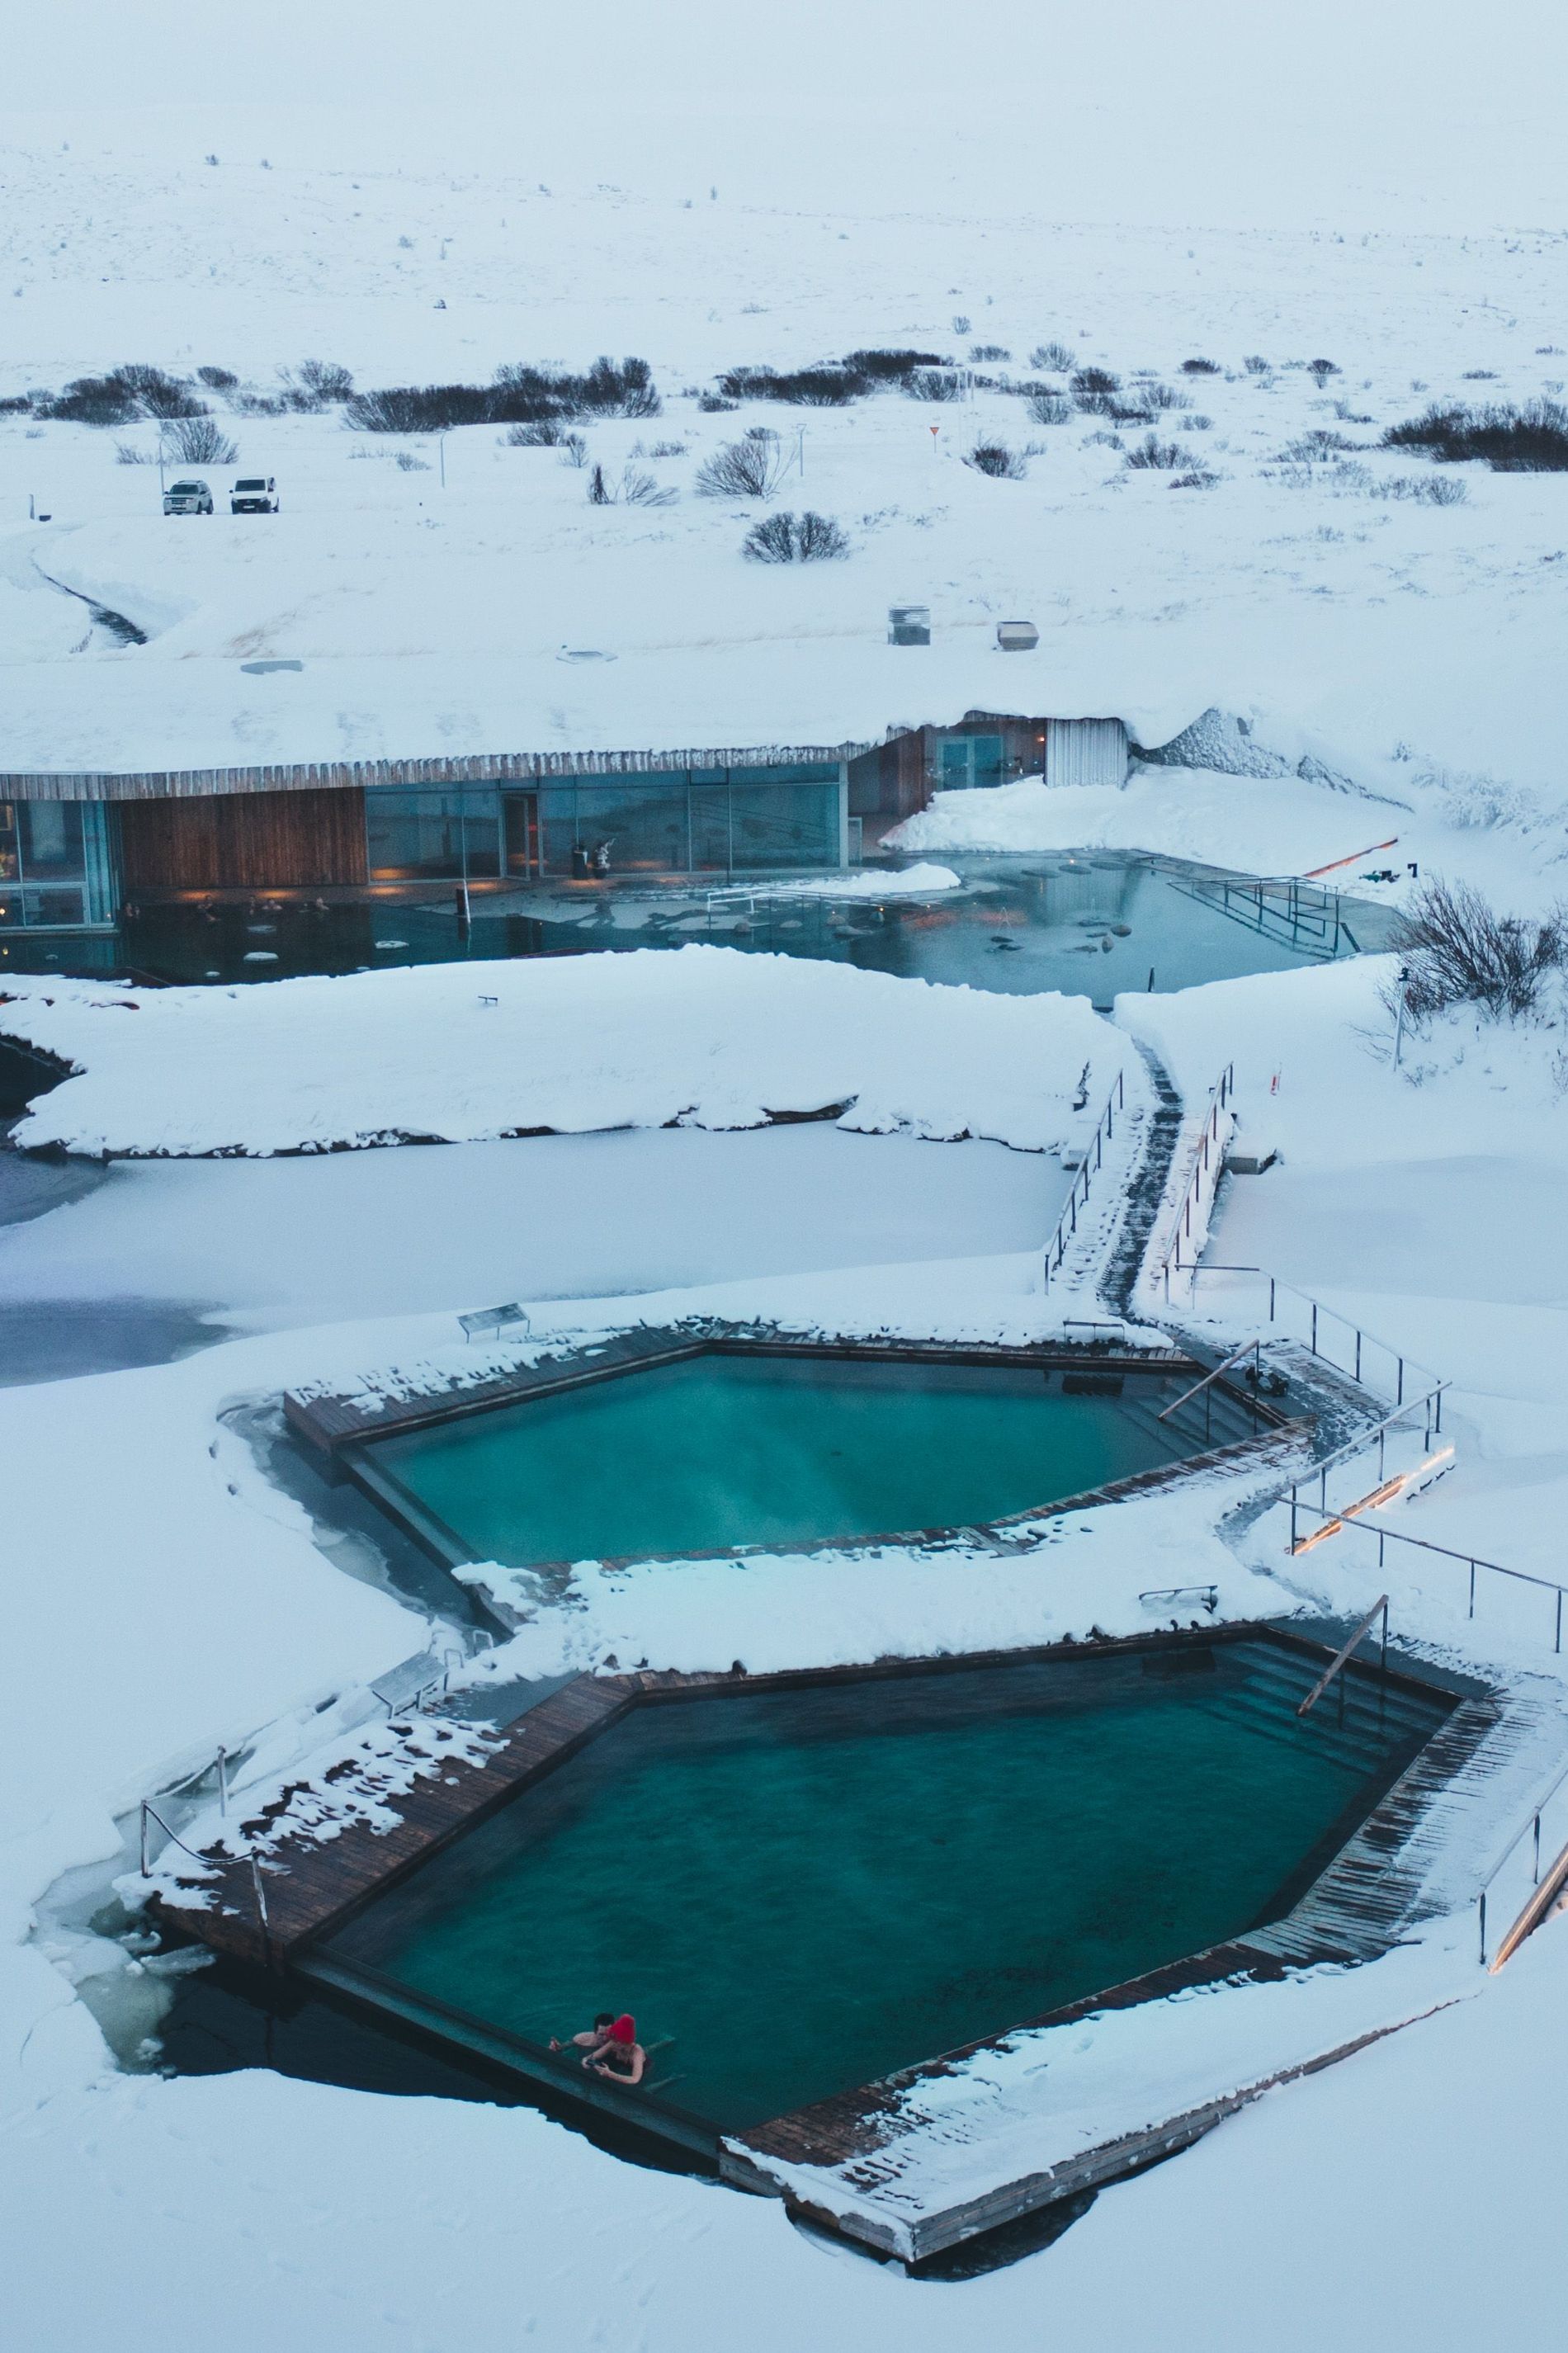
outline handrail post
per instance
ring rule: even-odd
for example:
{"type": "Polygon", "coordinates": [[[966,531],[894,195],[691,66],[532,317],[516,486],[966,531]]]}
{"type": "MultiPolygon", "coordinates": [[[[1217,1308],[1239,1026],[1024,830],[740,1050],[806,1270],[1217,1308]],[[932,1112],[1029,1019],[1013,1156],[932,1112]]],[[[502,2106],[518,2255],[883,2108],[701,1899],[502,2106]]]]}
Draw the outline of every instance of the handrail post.
{"type": "Polygon", "coordinates": [[[140,1815],[140,1863],[141,1876],[145,1879],[150,1875],[148,1843],[148,1801],[144,1799],[141,1801],[140,1815]]]}
{"type": "Polygon", "coordinates": [[[1487,1962],[1487,1936],[1486,1931],[1487,1911],[1487,1891],[1483,1888],[1480,1892],[1479,1901],[1479,1926],[1480,1964],[1484,1968],[1487,1962]]]}

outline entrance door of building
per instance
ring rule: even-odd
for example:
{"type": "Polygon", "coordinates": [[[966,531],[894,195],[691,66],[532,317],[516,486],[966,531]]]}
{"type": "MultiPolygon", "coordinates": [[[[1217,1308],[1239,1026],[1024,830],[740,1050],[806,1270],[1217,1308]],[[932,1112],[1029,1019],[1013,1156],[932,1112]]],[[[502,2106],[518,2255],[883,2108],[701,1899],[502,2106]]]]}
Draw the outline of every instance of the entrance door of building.
{"type": "Polygon", "coordinates": [[[528,880],[540,876],[539,796],[536,791],[503,795],[505,869],[507,876],[528,880]]]}

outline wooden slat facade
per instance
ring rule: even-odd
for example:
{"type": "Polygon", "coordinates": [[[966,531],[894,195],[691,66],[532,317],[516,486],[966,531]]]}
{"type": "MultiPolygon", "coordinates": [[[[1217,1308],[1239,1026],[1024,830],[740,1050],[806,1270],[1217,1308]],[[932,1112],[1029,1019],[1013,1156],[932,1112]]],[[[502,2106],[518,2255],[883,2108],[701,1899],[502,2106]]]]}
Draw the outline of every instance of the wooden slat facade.
{"type": "Polygon", "coordinates": [[[122,887],[128,898],[150,891],[205,891],[364,884],[368,880],[363,790],[358,786],[342,790],[289,790],[246,796],[155,799],[125,803],[119,810],[122,887]]]}

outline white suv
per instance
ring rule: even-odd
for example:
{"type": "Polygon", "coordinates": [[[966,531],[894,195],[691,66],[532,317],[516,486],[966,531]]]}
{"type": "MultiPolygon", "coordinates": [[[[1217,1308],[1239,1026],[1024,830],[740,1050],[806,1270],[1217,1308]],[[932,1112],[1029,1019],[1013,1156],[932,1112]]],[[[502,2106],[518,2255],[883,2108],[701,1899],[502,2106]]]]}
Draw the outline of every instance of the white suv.
{"type": "Polygon", "coordinates": [[[280,510],[274,477],[236,479],[231,494],[231,514],[249,512],[276,513],[280,510]]]}
{"type": "Polygon", "coordinates": [[[163,510],[165,516],[189,513],[210,514],[214,512],[212,496],[206,482],[197,479],[184,479],[174,482],[163,494],[163,510]]]}

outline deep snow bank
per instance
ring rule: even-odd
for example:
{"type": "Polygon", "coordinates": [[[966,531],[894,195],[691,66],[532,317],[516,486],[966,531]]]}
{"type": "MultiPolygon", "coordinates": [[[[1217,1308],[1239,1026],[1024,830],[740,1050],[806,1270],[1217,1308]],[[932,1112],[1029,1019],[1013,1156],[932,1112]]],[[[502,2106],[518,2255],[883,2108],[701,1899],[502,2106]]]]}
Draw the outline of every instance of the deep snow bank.
{"type": "MultiPolygon", "coordinates": [[[[1155,852],[1269,876],[1300,874],[1396,835],[1410,822],[1410,811],[1297,779],[1239,776],[1191,769],[1163,768],[1134,775],[1124,786],[1047,786],[1039,776],[988,789],[942,793],[888,838],[889,847],[904,850],[1020,852],[1100,848],[1155,852]]],[[[1354,880],[1353,868],[1335,881],[1354,880]]]]}
{"type": "Polygon", "coordinates": [[[773,1116],[837,1113],[846,1128],[948,1138],[974,1135],[1032,1150],[1057,1150],[1096,1114],[1119,1070],[1142,1083],[1127,1040],[1076,997],[1016,997],[909,981],[840,966],[692,945],[679,951],[417,968],[238,989],[135,990],[77,982],[19,982],[0,1012],[0,1029],[72,1063],[78,1073],[40,1101],[16,1132],[23,1146],[58,1145],[84,1154],[258,1154],[423,1139],[474,1140],[522,1131],[568,1132],[683,1124],[718,1129],[756,1127],[773,1116]],[[1087,1082],[1087,1113],[1072,1109],[1087,1082]]]}

